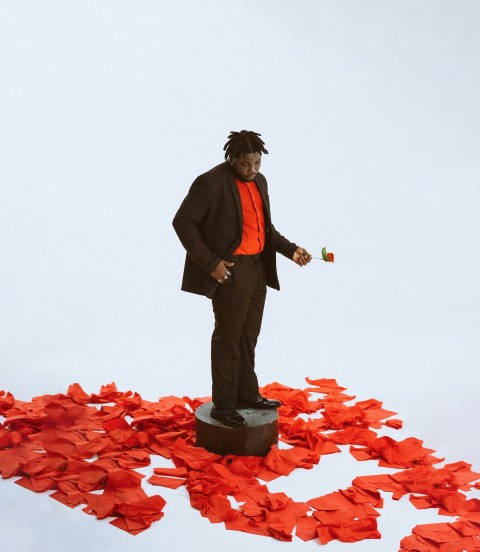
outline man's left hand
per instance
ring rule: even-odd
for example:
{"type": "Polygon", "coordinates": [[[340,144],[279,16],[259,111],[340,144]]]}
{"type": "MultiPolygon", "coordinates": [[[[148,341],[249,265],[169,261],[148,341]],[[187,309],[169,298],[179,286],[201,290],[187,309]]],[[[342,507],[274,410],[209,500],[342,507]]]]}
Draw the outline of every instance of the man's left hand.
{"type": "Polygon", "coordinates": [[[312,255],[306,250],[304,248],[298,247],[294,253],[292,259],[294,262],[300,266],[304,266],[310,262],[312,258],[312,255]]]}

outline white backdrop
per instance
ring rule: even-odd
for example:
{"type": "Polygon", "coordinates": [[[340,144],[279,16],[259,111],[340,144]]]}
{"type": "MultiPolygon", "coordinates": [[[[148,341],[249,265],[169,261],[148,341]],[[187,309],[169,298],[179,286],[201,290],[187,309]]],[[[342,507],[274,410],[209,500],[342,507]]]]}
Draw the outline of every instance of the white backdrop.
{"type": "MultiPolygon", "coordinates": [[[[213,320],[208,300],[179,291],[184,254],[170,223],[193,178],[223,160],[222,148],[231,130],[249,129],[261,132],[270,154],[263,159],[262,171],[268,177],[275,227],[317,256],[324,245],[337,256],[334,266],[315,261],[302,270],[282,257],[278,261],[282,292],[270,291],[256,360],[262,385],[276,380],[291,386],[304,386],[304,377],[333,377],[361,399],[376,397],[406,422],[398,438],[416,435],[450,462],[463,459],[480,469],[476,395],[479,383],[479,226],[480,114],[480,3],[473,0],[438,1],[348,0],[167,1],[17,0],[0,4],[0,226],[1,298],[0,387],[25,400],[39,394],[64,392],[74,380],[91,392],[112,381],[151,400],[170,394],[200,396],[210,394],[209,343],[213,320]]],[[[83,550],[85,537],[93,550],[138,550],[153,547],[242,550],[247,546],[312,550],[319,545],[294,539],[292,545],[223,530],[190,509],[184,491],[159,491],[167,499],[166,518],[136,538],[3,480],[0,484],[0,539],[23,550],[83,550]]],[[[312,472],[295,474],[270,486],[302,501],[349,484],[353,476],[375,469],[334,454],[312,472]]],[[[417,512],[408,504],[388,503],[379,522],[383,541],[350,545],[359,550],[393,550],[416,523],[441,521],[433,512],[417,512]]],[[[346,545],[331,543],[329,550],[345,549],[346,545]]]]}

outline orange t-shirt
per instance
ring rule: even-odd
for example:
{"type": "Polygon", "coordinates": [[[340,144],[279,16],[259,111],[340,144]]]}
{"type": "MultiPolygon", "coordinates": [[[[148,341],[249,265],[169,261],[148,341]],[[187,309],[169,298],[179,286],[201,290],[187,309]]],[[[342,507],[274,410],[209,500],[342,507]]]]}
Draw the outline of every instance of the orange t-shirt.
{"type": "Polygon", "coordinates": [[[234,253],[236,255],[253,255],[259,253],[263,250],[265,242],[265,225],[262,199],[256,183],[253,181],[246,182],[236,179],[236,183],[240,194],[242,206],[243,222],[242,240],[239,246],[234,253]]]}

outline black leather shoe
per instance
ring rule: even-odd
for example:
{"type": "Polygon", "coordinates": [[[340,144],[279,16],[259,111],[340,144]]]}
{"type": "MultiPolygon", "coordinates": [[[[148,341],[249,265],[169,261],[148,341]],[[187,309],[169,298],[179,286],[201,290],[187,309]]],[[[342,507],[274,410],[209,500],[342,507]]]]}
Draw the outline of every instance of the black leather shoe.
{"type": "Polygon", "coordinates": [[[242,427],[248,425],[244,417],[240,415],[238,411],[234,409],[219,409],[212,404],[210,415],[215,419],[221,422],[226,425],[234,427],[242,427]]]}
{"type": "Polygon", "coordinates": [[[283,405],[280,401],[272,399],[268,399],[260,395],[242,400],[236,408],[243,408],[266,409],[274,409],[278,408],[283,405]]]}

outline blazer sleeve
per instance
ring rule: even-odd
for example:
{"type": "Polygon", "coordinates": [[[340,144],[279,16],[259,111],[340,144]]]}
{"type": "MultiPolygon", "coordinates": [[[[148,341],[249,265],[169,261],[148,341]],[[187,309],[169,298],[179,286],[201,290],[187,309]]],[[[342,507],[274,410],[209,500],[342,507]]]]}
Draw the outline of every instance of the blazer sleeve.
{"type": "Polygon", "coordinates": [[[291,260],[295,251],[298,247],[295,243],[291,242],[286,238],[278,232],[272,224],[273,233],[274,233],[276,251],[280,253],[286,257],[291,260]]]}
{"type": "Polygon", "coordinates": [[[204,177],[200,176],[193,183],[187,195],[180,206],[172,222],[174,228],[181,242],[188,254],[206,273],[210,274],[216,267],[221,259],[210,250],[202,237],[201,230],[201,224],[212,202],[212,195],[209,189],[208,183],[204,177]]]}

